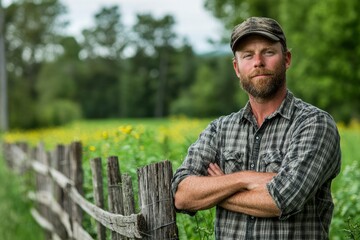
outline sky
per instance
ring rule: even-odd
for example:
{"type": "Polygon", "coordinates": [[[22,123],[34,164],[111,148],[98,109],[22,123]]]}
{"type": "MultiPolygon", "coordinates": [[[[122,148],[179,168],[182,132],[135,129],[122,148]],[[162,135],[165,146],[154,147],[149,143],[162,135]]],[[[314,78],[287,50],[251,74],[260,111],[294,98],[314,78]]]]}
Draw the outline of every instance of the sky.
{"type": "Polygon", "coordinates": [[[134,25],[136,13],[149,13],[156,17],[162,17],[167,14],[174,16],[176,22],[174,29],[177,34],[182,37],[186,37],[196,52],[201,53],[213,51],[213,47],[207,42],[209,38],[216,40],[221,39],[222,30],[222,26],[219,21],[212,16],[210,12],[203,7],[204,0],[61,0],[64,5],[68,8],[68,16],[70,23],[68,29],[70,34],[75,35],[80,34],[81,30],[86,27],[92,26],[93,16],[104,6],[108,6],[119,5],[122,21],[125,25],[130,26],[134,25]]]}

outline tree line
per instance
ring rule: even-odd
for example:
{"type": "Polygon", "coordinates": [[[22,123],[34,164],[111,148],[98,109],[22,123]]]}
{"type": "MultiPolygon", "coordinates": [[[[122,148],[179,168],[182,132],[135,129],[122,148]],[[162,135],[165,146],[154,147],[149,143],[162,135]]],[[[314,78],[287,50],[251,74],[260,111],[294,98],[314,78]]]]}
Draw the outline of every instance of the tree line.
{"type": "MultiPolygon", "coordinates": [[[[246,102],[247,96],[241,91],[232,67],[232,54],[228,51],[221,51],[220,43],[214,44],[214,52],[200,55],[196,53],[189,42],[175,32],[176,19],[169,14],[157,18],[149,14],[137,14],[135,23],[131,26],[125,26],[122,21],[121,5],[102,7],[94,16],[94,25],[82,30],[80,37],[70,36],[64,32],[68,24],[66,20],[66,7],[58,0],[16,0],[5,8],[4,29],[6,65],[7,69],[9,122],[10,128],[30,128],[63,124],[76,119],[162,117],[179,114],[197,117],[217,116],[238,110],[246,102]]],[[[359,118],[360,92],[359,46],[360,16],[356,13],[360,3],[355,0],[344,1],[340,0],[303,0],[287,1],[245,0],[241,1],[221,0],[205,0],[204,5],[210,12],[224,23],[224,32],[219,32],[224,38],[224,43],[228,45],[230,32],[233,26],[249,16],[258,15],[276,18],[284,28],[293,54],[293,65],[288,72],[288,86],[298,96],[330,112],[339,121],[348,121],[353,118],[359,118]]]]}

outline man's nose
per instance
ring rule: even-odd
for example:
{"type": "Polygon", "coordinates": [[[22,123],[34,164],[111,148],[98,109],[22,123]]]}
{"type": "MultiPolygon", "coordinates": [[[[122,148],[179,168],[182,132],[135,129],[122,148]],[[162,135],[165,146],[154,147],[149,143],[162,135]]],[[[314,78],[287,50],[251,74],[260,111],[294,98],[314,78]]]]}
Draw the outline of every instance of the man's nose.
{"type": "Polygon", "coordinates": [[[260,54],[255,54],[253,59],[254,61],[254,67],[263,67],[264,65],[264,59],[262,55],[260,54]]]}

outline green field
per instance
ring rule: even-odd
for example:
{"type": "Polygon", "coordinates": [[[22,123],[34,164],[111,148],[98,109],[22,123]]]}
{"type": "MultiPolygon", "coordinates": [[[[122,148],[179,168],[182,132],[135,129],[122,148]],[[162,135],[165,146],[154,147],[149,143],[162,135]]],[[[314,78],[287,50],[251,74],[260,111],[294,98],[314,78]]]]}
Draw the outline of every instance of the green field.
{"type": "MultiPolygon", "coordinates": [[[[131,120],[84,121],[75,123],[59,128],[45,129],[23,132],[12,132],[2,136],[3,140],[12,142],[25,141],[32,145],[36,145],[40,141],[44,142],[47,148],[51,149],[59,143],[67,144],[73,141],[79,141],[83,142],[85,186],[89,194],[91,194],[91,185],[89,159],[96,157],[105,158],[114,155],[119,157],[122,172],[130,173],[135,180],[136,168],[150,163],[169,159],[172,163],[174,168],[178,167],[186,153],[189,144],[195,140],[202,129],[208,124],[210,120],[205,120],[181,118],[174,118],[163,120],[131,120]]],[[[353,224],[360,222],[360,163],[360,149],[358,145],[360,141],[360,124],[354,123],[348,127],[339,124],[343,161],[341,174],[335,180],[333,186],[334,199],[336,206],[335,213],[331,228],[331,239],[345,239],[347,232],[343,229],[352,229],[347,224],[349,217],[353,224]]],[[[0,215],[2,219],[0,226],[0,239],[38,239],[41,234],[41,230],[31,218],[29,210],[31,204],[25,197],[26,188],[21,178],[17,178],[6,170],[1,160],[0,169],[0,179],[4,185],[0,191],[0,215]]],[[[178,225],[181,239],[213,239],[213,210],[200,212],[194,217],[178,214],[178,225]]],[[[95,228],[89,223],[85,223],[88,228],[95,228]]],[[[351,231],[356,233],[356,228],[351,231]]]]}

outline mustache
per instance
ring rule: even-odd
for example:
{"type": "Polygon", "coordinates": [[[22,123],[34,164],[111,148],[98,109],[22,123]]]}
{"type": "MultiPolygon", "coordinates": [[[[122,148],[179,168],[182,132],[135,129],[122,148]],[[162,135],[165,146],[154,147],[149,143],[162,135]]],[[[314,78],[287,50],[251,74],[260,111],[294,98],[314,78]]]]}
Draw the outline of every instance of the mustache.
{"type": "Polygon", "coordinates": [[[274,72],[269,70],[263,69],[259,70],[258,68],[257,70],[255,70],[252,72],[251,72],[250,76],[251,78],[254,77],[261,75],[273,75],[274,73],[274,72]]]}

